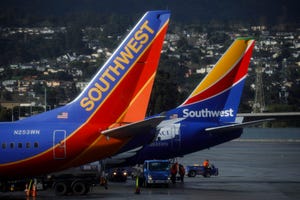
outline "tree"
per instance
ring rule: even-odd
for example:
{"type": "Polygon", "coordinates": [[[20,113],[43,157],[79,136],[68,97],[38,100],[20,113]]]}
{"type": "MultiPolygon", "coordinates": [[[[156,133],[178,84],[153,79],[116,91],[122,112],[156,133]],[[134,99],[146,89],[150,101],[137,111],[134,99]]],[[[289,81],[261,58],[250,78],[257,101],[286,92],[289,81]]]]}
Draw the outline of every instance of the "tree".
{"type": "Polygon", "coordinates": [[[72,52],[83,52],[82,50],[84,46],[84,44],[82,40],[83,35],[82,31],[83,27],[79,24],[76,24],[74,21],[74,23],[67,27],[66,38],[66,47],[67,51],[71,53],[72,52]]]}

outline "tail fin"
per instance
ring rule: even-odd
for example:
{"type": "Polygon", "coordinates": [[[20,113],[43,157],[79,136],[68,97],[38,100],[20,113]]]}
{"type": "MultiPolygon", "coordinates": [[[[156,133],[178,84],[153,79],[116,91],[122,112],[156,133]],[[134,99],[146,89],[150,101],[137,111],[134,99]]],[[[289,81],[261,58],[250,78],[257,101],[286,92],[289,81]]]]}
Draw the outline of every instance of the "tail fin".
{"type": "Polygon", "coordinates": [[[248,70],[248,68],[254,45],[254,40],[249,38],[238,38],[233,43],[219,60],[210,72],[200,83],[186,100],[177,108],[170,113],[177,115],[177,117],[183,117],[193,121],[202,120],[200,121],[223,122],[234,122],[238,109],[245,80],[248,70]]]}
{"type": "Polygon", "coordinates": [[[30,121],[33,117],[36,120],[81,122],[89,121],[95,123],[105,123],[110,124],[125,120],[132,121],[140,120],[144,119],[153,83],[157,68],[163,42],[169,21],[170,14],[169,11],[149,11],[144,15],[111,56],[94,77],[88,85],[75,100],[63,107],[25,119],[30,121]],[[132,114],[135,109],[135,118],[132,114]]]}

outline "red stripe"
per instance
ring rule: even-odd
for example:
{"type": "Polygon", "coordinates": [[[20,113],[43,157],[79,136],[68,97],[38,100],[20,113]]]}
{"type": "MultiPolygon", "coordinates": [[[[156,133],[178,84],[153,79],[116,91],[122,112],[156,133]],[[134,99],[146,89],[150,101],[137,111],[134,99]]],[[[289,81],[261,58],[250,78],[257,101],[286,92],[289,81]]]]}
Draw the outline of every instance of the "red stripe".
{"type": "Polygon", "coordinates": [[[247,73],[251,55],[252,49],[254,46],[253,44],[248,50],[244,56],[240,61],[229,73],[216,83],[214,85],[195,96],[188,99],[184,105],[192,104],[212,97],[228,89],[241,80],[247,73]]]}

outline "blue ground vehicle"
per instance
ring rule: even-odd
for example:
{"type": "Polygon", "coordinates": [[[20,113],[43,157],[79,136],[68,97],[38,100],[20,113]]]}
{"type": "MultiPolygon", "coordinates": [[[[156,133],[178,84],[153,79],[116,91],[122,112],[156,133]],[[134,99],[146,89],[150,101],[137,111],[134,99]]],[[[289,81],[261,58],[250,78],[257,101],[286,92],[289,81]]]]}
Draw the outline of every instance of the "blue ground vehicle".
{"type": "Polygon", "coordinates": [[[194,166],[186,166],[186,173],[188,177],[195,177],[197,175],[202,175],[203,177],[218,176],[219,173],[218,168],[217,168],[213,165],[209,165],[211,166],[207,169],[206,170],[204,166],[196,165],[192,165],[194,166]]]}
{"type": "Polygon", "coordinates": [[[170,182],[170,164],[169,160],[145,160],[144,162],[143,169],[143,173],[144,185],[146,186],[150,186],[156,184],[162,184],[168,186],[170,182]]]}

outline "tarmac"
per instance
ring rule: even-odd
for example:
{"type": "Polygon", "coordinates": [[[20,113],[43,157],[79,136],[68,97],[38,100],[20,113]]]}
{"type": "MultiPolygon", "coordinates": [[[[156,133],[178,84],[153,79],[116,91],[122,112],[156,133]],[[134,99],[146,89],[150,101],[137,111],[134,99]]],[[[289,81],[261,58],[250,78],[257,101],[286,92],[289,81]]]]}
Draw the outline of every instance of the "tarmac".
{"type": "MultiPolygon", "coordinates": [[[[273,142],[241,141],[232,141],[207,150],[197,152],[178,159],[179,162],[185,165],[189,165],[200,162],[207,158],[219,169],[219,176],[215,176],[208,178],[197,176],[193,178],[185,177],[184,183],[170,184],[169,188],[161,187],[141,188],[141,194],[135,194],[135,182],[129,178],[126,183],[114,182],[110,182],[107,190],[100,186],[94,187],[91,192],[84,196],[65,196],[59,197],[55,196],[51,190],[43,191],[38,191],[38,196],[35,198],[31,197],[27,199],[48,200],[52,200],[56,199],[61,200],[65,199],[70,200],[87,199],[91,200],[98,199],[141,199],[145,200],[149,199],[153,200],[157,199],[161,200],[168,199],[176,200],[177,199],[193,199],[202,200],[219,199],[230,200],[241,199],[246,200],[250,199],[263,200],[271,199],[273,200],[300,199],[300,142],[273,142]]],[[[0,193],[0,200],[9,199],[15,200],[26,199],[24,192],[15,192],[13,193],[0,193]]]]}

